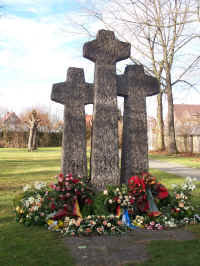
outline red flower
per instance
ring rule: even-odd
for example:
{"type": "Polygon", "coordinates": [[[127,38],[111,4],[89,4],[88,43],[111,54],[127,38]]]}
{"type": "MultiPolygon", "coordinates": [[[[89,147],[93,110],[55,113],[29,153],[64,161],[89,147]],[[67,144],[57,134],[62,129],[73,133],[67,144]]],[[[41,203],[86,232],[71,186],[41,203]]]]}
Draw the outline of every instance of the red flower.
{"type": "Polygon", "coordinates": [[[149,211],[148,216],[153,217],[154,216],[155,217],[161,215],[162,213],[158,211],[154,211],[156,212],[150,212],[149,211]]]}
{"type": "Polygon", "coordinates": [[[66,216],[67,215],[67,211],[63,209],[64,210],[60,209],[53,217],[54,220],[57,220],[61,218],[66,216]]]}
{"type": "Polygon", "coordinates": [[[144,184],[144,179],[142,177],[140,180],[140,183],[142,186],[143,191],[147,190],[146,189],[145,182],[144,184]]]}
{"type": "Polygon", "coordinates": [[[91,205],[93,201],[89,198],[87,198],[86,200],[85,198],[85,203],[89,205],[91,205]]]}
{"type": "Polygon", "coordinates": [[[132,204],[133,204],[135,200],[132,198],[128,201],[132,204]]]}
{"type": "Polygon", "coordinates": [[[133,180],[136,185],[140,185],[140,178],[138,176],[134,176],[129,179],[132,180],[133,180]]]}
{"type": "Polygon", "coordinates": [[[76,184],[79,183],[80,180],[78,179],[72,179],[72,183],[76,184]]]}
{"type": "Polygon", "coordinates": [[[118,198],[119,197],[114,197],[114,199],[113,200],[117,202],[118,198]]]}
{"type": "Polygon", "coordinates": [[[51,205],[51,210],[55,210],[56,206],[55,203],[52,202],[51,205]]]}
{"type": "Polygon", "coordinates": [[[156,196],[160,199],[164,199],[167,198],[169,194],[167,189],[165,187],[161,186],[159,186],[158,191],[158,195],[156,196]]]}

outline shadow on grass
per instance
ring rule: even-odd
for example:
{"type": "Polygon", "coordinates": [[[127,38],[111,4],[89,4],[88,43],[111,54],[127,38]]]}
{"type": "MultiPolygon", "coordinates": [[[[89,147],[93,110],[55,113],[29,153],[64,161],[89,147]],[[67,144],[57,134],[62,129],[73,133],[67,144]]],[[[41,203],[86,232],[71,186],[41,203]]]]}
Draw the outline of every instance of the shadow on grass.
{"type": "Polygon", "coordinates": [[[18,224],[9,221],[9,223],[0,224],[0,255],[0,265],[4,265],[9,266],[17,265],[34,266],[32,265],[43,266],[59,265],[73,266],[74,264],[73,260],[64,244],[61,240],[59,235],[55,233],[49,232],[45,229],[38,226],[26,227],[22,225],[18,224]]]}
{"type": "Polygon", "coordinates": [[[53,178],[55,174],[59,174],[60,172],[61,171],[51,170],[40,170],[36,171],[32,170],[34,171],[28,171],[28,173],[24,172],[18,172],[17,174],[15,173],[13,177],[12,174],[4,174],[3,176],[4,178],[8,178],[9,177],[11,179],[18,179],[20,183],[20,178],[28,177],[27,182],[29,178],[30,179],[31,176],[34,180],[35,178],[35,177],[39,176],[41,181],[41,175],[46,176],[48,177],[52,175],[53,178]]]}

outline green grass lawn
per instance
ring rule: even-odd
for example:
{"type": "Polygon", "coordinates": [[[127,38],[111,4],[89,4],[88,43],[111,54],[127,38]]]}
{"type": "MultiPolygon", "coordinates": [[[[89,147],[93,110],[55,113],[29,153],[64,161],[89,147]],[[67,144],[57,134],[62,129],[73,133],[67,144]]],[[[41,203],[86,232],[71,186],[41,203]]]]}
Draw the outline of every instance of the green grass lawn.
{"type": "Polygon", "coordinates": [[[59,148],[42,148],[34,152],[29,152],[25,149],[6,149],[2,148],[0,151],[0,265],[5,266],[35,266],[66,265],[70,266],[75,265],[66,247],[62,241],[60,234],[46,231],[47,229],[39,227],[25,227],[15,222],[15,218],[13,210],[13,199],[15,195],[21,191],[22,187],[26,184],[30,184],[38,180],[49,181],[54,180],[54,176],[59,173],[60,167],[60,155],[61,153],[59,148]]]}
{"type": "Polygon", "coordinates": [[[170,162],[184,165],[185,166],[197,168],[200,168],[200,154],[197,154],[190,157],[186,155],[184,157],[183,154],[178,154],[170,155],[155,153],[150,153],[149,155],[149,159],[161,160],[170,162]]]}
{"type": "MultiPolygon", "coordinates": [[[[53,181],[55,175],[59,173],[60,169],[60,162],[61,152],[60,148],[41,148],[37,151],[33,152],[29,152],[25,149],[13,149],[1,148],[0,151],[0,265],[5,266],[38,266],[61,265],[75,265],[60,234],[47,231],[47,229],[35,226],[33,227],[25,227],[15,222],[15,216],[13,210],[13,199],[17,193],[21,192],[22,187],[26,184],[31,184],[35,181],[53,181]]],[[[191,241],[184,241],[180,242],[172,241],[152,241],[148,247],[152,256],[152,260],[140,265],[199,265],[197,264],[189,264],[183,263],[184,259],[184,254],[188,254],[190,263],[200,261],[200,255],[197,248],[200,243],[198,239],[191,241]]],[[[162,171],[152,170],[151,173],[156,175],[169,189],[172,183],[179,183],[183,182],[183,178],[161,172],[162,171]]],[[[200,203],[200,184],[195,194],[195,201],[200,203]]],[[[200,236],[200,226],[193,226],[191,230],[195,230],[200,236]]]]}

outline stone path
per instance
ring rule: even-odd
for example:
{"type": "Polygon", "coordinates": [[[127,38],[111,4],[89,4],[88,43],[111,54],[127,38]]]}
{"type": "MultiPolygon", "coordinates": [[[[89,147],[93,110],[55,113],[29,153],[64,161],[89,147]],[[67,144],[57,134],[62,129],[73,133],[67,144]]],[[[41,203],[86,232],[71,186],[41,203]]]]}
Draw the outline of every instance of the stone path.
{"type": "Polygon", "coordinates": [[[196,178],[200,181],[200,168],[193,168],[187,167],[183,165],[180,165],[178,164],[165,161],[157,160],[150,160],[149,163],[149,168],[152,168],[161,170],[168,173],[174,174],[180,176],[185,177],[189,176],[193,178],[195,177],[196,178]]]}
{"type": "Polygon", "coordinates": [[[141,262],[150,258],[150,253],[149,255],[146,247],[149,242],[153,240],[179,240],[177,241],[190,240],[195,239],[195,235],[191,232],[181,229],[177,229],[162,231],[150,231],[142,229],[138,229],[133,232],[130,232],[124,235],[118,236],[102,236],[80,237],[65,237],[64,240],[67,246],[70,250],[71,255],[74,257],[76,265],[79,266],[123,266],[127,263],[132,263],[128,265],[134,266],[136,262],[141,262]]]}

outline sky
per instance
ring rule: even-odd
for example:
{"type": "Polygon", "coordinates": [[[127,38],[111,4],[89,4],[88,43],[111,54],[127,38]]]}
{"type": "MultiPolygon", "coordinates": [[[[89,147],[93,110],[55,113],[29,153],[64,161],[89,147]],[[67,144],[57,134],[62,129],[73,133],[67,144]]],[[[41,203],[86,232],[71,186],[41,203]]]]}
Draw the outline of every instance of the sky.
{"type": "Polygon", "coordinates": [[[68,67],[79,67],[89,70],[85,72],[87,82],[92,81],[93,77],[91,74],[93,67],[93,63],[82,57],[82,45],[87,40],[82,37],[69,33],[73,31],[67,23],[66,16],[76,13],[77,19],[79,7],[77,3],[73,0],[7,0],[0,2],[2,6],[2,16],[0,20],[0,92],[0,107],[10,111],[14,111],[18,114],[28,108],[37,107],[48,108],[53,111],[58,111],[63,108],[59,103],[53,103],[50,99],[52,84],[65,81],[68,67]]]}
{"type": "MultiPolygon", "coordinates": [[[[79,67],[84,68],[86,81],[93,82],[94,68],[94,64],[82,56],[82,45],[90,39],[80,34],[73,34],[76,30],[69,22],[69,18],[75,21],[81,21],[81,1],[84,5],[88,0],[0,0],[0,4],[4,7],[1,10],[2,15],[0,19],[0,110],[14,111],[17,115],[27,109],[38,107],[43,108],[52,113],[62,115],[63,110],[63,106],[50,100],[52,84],[65,81],[68,67],[79,67]]],[[[191,93],[187,90],[186,92],[177,93],[174,98],[176,103],[200,103],[200,92],[191,93]]],[[[91,23],[92,27],[97,30],[102,27],[97,23],[91,23]]],[[[154,98],[147,106],[155,110],[154,98]]],[[[93,112],[90,105],[86,110],[87,114],[93,112]]],[[[123,104],[120,98],[119,102],[121,109],[123,104]]]]}

